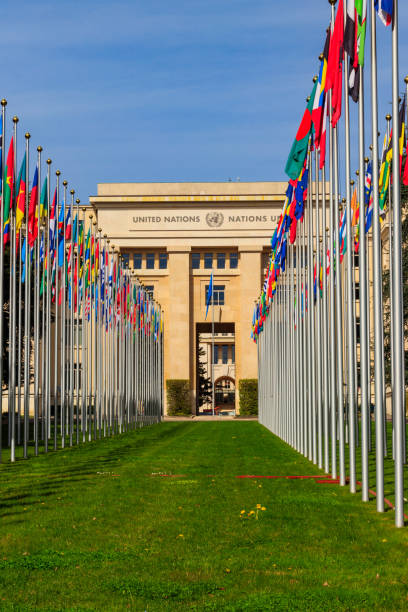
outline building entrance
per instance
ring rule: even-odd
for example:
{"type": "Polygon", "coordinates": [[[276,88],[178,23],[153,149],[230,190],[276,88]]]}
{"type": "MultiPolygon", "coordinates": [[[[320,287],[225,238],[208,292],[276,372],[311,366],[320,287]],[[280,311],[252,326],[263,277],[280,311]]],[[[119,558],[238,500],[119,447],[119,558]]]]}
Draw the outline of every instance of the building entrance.
{"type": "Polygon", "coordinates": [[[212,323],[196,323],[196,413],[201,415],[212,414],[212,391],[213,379],[215,383],[215,414],[235,414],[235,364],[236,360],[235,347],[235,323],[214,323],[214,338],[212,334],[212,323]]]}

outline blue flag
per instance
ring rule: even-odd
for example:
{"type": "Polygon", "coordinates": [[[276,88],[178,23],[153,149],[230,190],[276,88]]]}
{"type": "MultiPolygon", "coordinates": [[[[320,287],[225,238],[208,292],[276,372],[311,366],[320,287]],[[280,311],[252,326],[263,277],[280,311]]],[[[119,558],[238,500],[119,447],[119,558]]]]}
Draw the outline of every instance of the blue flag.
{"type": "Polygon", "coordinates": [[[213,292],[213,273],[211,273],[210,284],[208,289],[206,307],[206,312],[205,319],[207,318],[209,306],[210,305],[213,292]]]}

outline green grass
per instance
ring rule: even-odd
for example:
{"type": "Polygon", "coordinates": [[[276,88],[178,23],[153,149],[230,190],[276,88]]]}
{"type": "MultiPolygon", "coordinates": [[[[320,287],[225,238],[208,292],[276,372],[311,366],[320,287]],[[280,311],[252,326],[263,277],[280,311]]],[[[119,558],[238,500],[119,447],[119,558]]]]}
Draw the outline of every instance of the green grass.
{"type": "Polygon", "coordinates": [[[256,422],[165,423],[87,445],[0,466],[0,610],[219,610],[223,611],[306,610],[406,610],[408,605],[408,531],[394,528],[392,511],[377,515],[374,503],[363,504],[358,495],[352,496],[347,489],[306,480],[236,479],[239,474],[277,475],[318,474],[318,470],[256,422]],[[258,503],[264,506],[257,519],[240,518],[241,510],[252,511],[258,503]],[[171,479],[160,474],[179,475],[171,479]]]}

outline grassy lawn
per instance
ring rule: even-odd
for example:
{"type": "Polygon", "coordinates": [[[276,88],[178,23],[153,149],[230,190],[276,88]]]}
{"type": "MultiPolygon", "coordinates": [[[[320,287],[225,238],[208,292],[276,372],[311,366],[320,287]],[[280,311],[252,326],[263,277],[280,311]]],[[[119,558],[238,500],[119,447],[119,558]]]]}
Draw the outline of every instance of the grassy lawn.
{"type": "Polygon", "coordinates": [[[166,423],[88,445],[0,466],[0,610],[246,610],[250,611],[279,610],[406,610],[408,606],[408,531],[394,528],[392,510],[378,516],[373,502],[366,504],[336,485],[318,483],[310,479],[237,479],[236,475],[311,475],[320,473],[311,464],[255,422],[166,423]],[[257,503],[264,507],[255,519],[257,503]]]}

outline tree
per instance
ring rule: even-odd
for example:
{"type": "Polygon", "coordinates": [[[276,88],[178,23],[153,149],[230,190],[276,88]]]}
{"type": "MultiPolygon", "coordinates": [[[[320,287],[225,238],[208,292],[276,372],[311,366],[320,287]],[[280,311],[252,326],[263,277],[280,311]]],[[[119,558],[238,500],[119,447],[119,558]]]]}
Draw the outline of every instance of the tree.
{"type": "Polygon", "coordinates": [[[205,351],[203,347],[200,343],[200,336],[198,336],[197,344],[198,348],[197,355],[198,362],[197,367],[197,379],[198,383],[197,400],[197,407],[200,407],[206,403],[211,402],[212,394],[212,385],[211,378],[206,375],[206,371],[205,362],[203,359],[205,356],[205,351]]]}
{"type": "MultiPolygon", "coordinates": [[[[407,378],[407,366],[408,320],[408,187],[401,184],[401,208],[402,256],[402,282],[403,304],[404,336],[404,360],[405,378],[407,378]]],[[[390,277],[389,270],[385,270],[383,274],[384,323],[384,346],[385,368],[385,375],[386,385],[390,386],[391,380],[391,323],[390,300],[390,277]]],[[[385,247],[388,252],[389,243],[388,239],[385,247]]]]}

